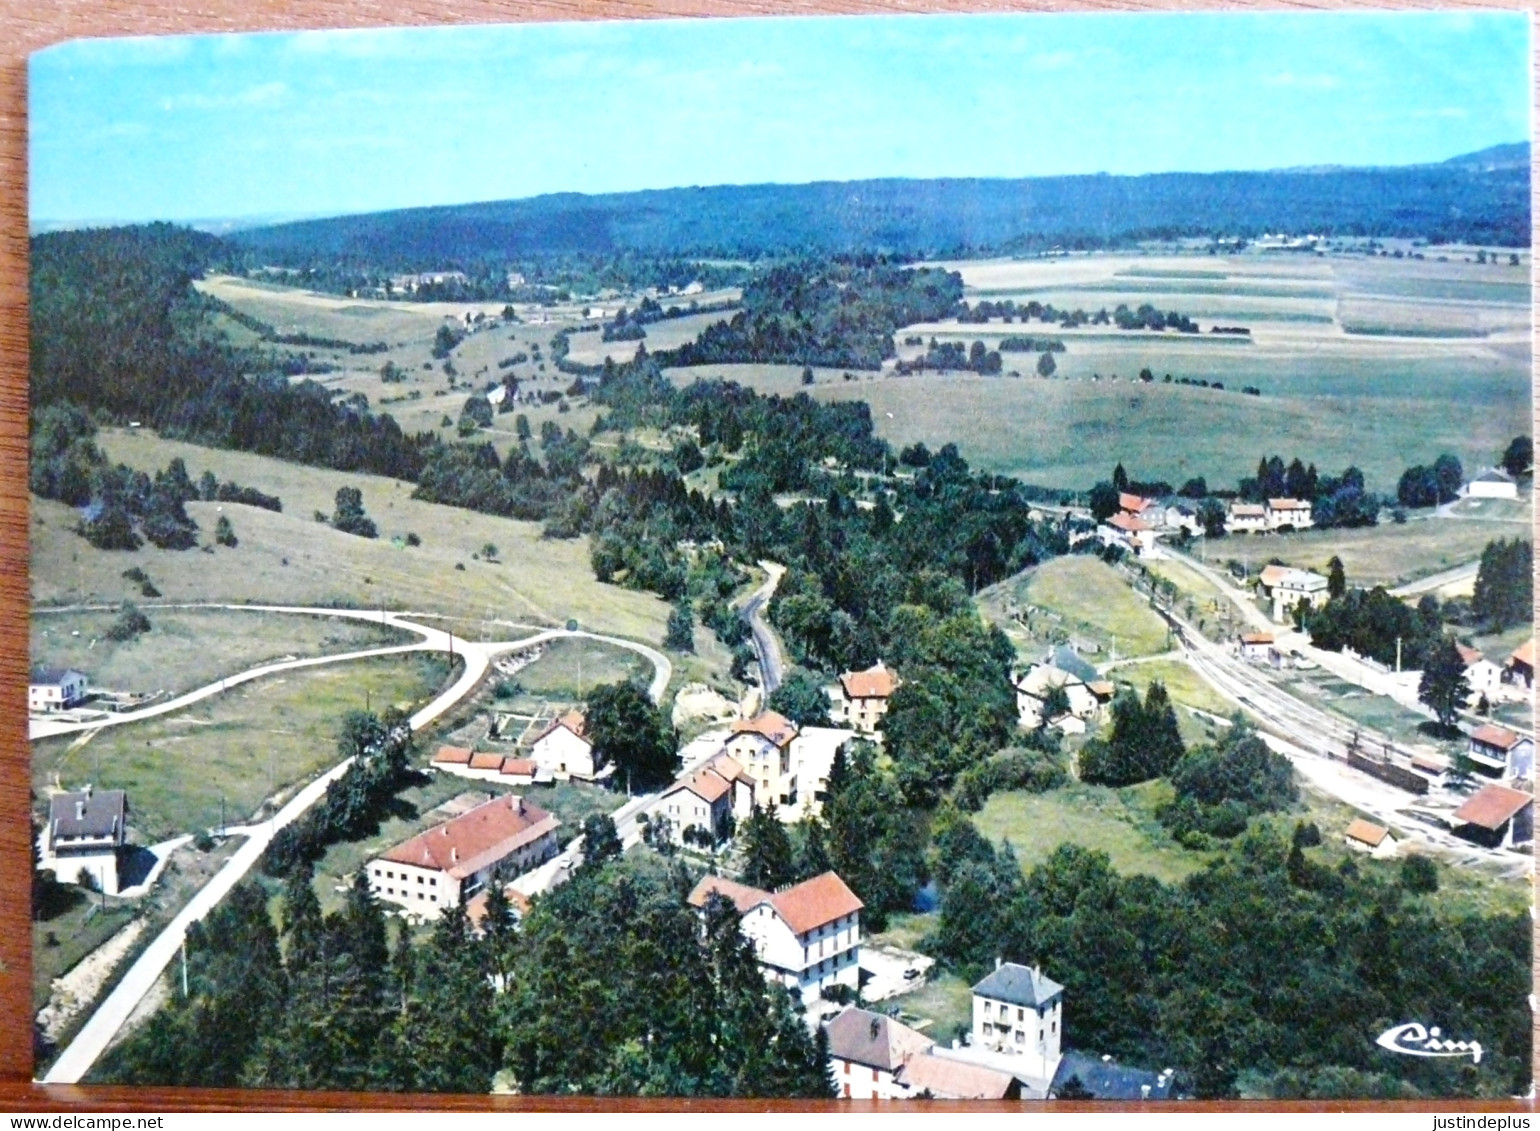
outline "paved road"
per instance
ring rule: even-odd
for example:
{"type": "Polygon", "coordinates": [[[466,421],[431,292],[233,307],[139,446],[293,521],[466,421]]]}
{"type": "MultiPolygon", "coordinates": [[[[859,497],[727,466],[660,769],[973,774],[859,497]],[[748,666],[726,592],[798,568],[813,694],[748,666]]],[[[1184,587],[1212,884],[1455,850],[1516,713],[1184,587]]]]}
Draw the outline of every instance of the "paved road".
{"type": "Polygon", "coordinates": [[[785,572],[785,566],[761,560],[760,565],[768,575],[767,581],[751,595],[741,611],[741,615],[750,628],[752,645],[761,671],[761,686],[764,701],[781,685],[785,664],[778,638],[763,618],[763,612],[785,572]]]}
{"type": "MultiPolygon", "coordinates": [[[[244,829],[247,839],[226,864],[190,901],[135,962],[43,1078],[45,1083],[77,1083],[87,1073],[146,993],[173,960],[191,924],[206,915],[255,865],[278,830],[295,820],[324,795],[327,787],[345,773],[352,760],[344,760],[301,789],[269,822],[244,829]]],[[[326,662],[340,662],[363,655],[427,649],[453,652],[465,660],[461,677],[408,719],[414,732],[424,728],[459,704],[480,682],[491,667],[491,658],[499,653],[524,649],[562,636],[581,636],[633,649],[653,660],[656,671],[650,692],[655,700],[662,696],[673,670],[667,658],[649,647],[619,638],[567,630],[544,630],[520,640],[476,644],[407,619],[405,614],[277,606],[203,606],[315,615],[330,615],[380,620],[423,636],[417,645],[268,665],[222,681],[135,716],[149,718],[216,694],[225,687],[280,670],[326,662]]],[[[636,813],[649,798],[634,801],[636,813]]],[[[136,721],[126,714],[116,722],[136,721]]]]}

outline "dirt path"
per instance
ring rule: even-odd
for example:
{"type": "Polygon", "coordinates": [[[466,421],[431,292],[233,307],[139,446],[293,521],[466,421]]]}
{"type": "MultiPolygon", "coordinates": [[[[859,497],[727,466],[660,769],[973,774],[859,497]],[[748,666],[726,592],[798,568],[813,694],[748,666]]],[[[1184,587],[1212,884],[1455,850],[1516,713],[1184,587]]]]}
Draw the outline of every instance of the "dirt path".
{"type": "Polygon", "coordinates": [[[94,1000],[101,985],[130,950],[145,928],[145,919],[134,920],[86,956],[68,971],[52,981],[49,1001],[36,1017],[44,1035],[51,1041],[55,1041],[77,1015],[94,1000]]]}

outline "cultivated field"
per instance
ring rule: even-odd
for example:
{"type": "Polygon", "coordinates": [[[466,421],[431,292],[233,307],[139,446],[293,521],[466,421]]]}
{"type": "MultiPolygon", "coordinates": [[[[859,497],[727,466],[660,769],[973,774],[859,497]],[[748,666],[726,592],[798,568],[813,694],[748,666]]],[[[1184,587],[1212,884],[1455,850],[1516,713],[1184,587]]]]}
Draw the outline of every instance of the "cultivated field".
{"type": "MultiPolygon", "coordinates": [[[[88,673],[92,688],[143,693],[163,691],[172,696],[253,667],[283,659],[337,654],[414,641],[416,637],[387,626],[348,620],[243,611],[149,609],[152,630],[127,642],[113,642],[106,635],[118,615],[116,610],[38,614],[31,619],[31,658],[34,665],[75,668],[88,673]]],[[[136,588],[124,582],[126,598],[146,604],[136,588]]]]}
{"type": "Polygon", "coordinates": [[[148,845],[177,834],[218,826],[222,799],[227,819],[232,825],[259,818],[262,801],[300,785],[337,761],[336,739],[345,712],[355,709],[411,708],[430,698],[444,680],[444,663],[421,656],[369,659],[303,670],[241,686],[175,714],[98,731],[84,741],[69,735],[33,743],[32,780],[40,798],[59,788],[78,788],[88,782],[100,788],[127,789],[134,841],[148,845]]]}
{"type": "Polygon", "coordinates": [[[543,540],[540,526],[411,499],[412,485],[380,477],[311,468],[264,457],[164,440],[142,431],[108,430],[99,438],[110,458],[153,473],[180,455],[195,478],[205,470],[282,497],[283,514],[231,504],[193,503],[187,507],[210,543],[219,505],[230,518],[241,544],[214,553],[161,551],[148,546],[136,552],[99,552],[72,531],[78,519],[70,508],[44,500],[31,500],[32,593],[35,604],[118,603],[126,594],[122,571],[138,565],[152,578],[167,602],[212,601],[379,607],[507,619],[556,627],[574,618],[585,628],[657,643],[662,637],[669,606],[656,597],[596,582],[589,563],[587,540],[543,540]],[[344,534],[314,520],[313,512],[333,513],[337,488],[357,486],[381,536],[375,541],[344,534]],[[472,560],[488,541],[499,548],[497,562],[472,560]],[[402,541],[408,533],[417,533],[423,545],[411,548],[402,541]]]}

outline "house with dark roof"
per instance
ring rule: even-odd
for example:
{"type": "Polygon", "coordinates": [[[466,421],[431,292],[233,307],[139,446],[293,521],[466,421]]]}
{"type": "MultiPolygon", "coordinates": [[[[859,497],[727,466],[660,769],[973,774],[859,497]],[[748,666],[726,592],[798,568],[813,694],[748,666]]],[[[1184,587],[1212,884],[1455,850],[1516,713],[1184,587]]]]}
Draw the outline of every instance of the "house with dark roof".
{"type": "Polygon", "coordinates": [[[997,961],[996,968],[972,988],[973,1004],[972,1047],[1022,1059],[1023,1071],[1030,1078],[1051,1079],[1060,1054],[1064,987],[1043,974],[1039,967],[997,961]]]}
{"type": "Polygon", "coordinates": [[[1455,834],[1490,848],[1519,846],[1533,841],[1533,794],[1495,784],[1488,784],[1475,793],[1456,810],[1451,819],[1451,826],[1455,834]]]}
{"type": "Polygon", "coordinates": [[[1070,1050],[1062,1056],[1049,1088],[1049,1099],[1088,1099],[1130,1101],[1165,1100],[1181,1098],[1176,1092],[1176,1075],[1173,1069],[1167,1068],[1157,1072],[1118,1064],[1111,1056],[1098,1057],[1070,1050]]]}
{"type": "Polygon", "coordinates": [[[1534,760],[1534,738],[1491,723],[1479,727],[1468,736],[1468,758],[1477,771],[1487,776],[1513,780],[1527,780],[1533,774],[1534,760]]]}
{"type": "Polygon", "coordinates": [[[414,916],[433,918],[471,898],[496,877],[509,878],[550,859],[557,851],[556,831],[561,823],[558,818],[519,796],[511,794],[495,797],[396,846],[365,866],[376,898],[398,905],[414,916]]]}
{"type": "Polygon", "coordinates": [[[1517,481],[1501,468],[1486,468],[1475,476],[1466,484],[1465,493],[1467,497],[1474,498],[1514,499],[1518,498],[1517,481]]]}
{"type": "Polygon", "coordinates": [[[32,713],[48,713],[72,708],[85,700],[88,682],[85,674],[74,669],[44,668],[34,669],[29,679],[28,696],[28,710],[32,713]]]}
{"type": "Polygon", "coordinates": [[[826,989],[839,985],[854,991],[858,986],[862,903],[836,873],[829,872],[773,893],[712,875],[702,878],[687,898],[691,905],[703,911],[714,896],[728,900],[740,916],[743,933],[753,942],[759,962],[768,979],[783,985],[806,1005],[816,1001],[826,989]]]}
{"type": "Polygon", "coordinates": [[[123,790],[95,790],[88,784],[82,791],[58,793],[50,799],[48,823],[41,846],[39,868],[52,871],[59,882],[92,886],[108,894],[118,894],[118,858],[126,844],[128,804],[123,790]]]}

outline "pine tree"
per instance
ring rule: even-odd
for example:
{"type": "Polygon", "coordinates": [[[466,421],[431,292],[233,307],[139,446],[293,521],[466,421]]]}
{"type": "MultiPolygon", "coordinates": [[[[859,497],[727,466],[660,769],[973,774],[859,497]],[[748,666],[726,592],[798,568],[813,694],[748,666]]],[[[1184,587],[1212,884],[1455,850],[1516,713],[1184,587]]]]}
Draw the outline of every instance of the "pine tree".
{"type": "Polygon", "coordinates": [[[1461,709],[1469,699],[1470,689],[1464,665],[1455,643],[1451,638],[1443,637],[1430,651],[1426,658],[1418,692],[1419,700],[1433,710],[1440,726],[1447,732],[1452,731],[1461,709]]]}
{"type": "Polygon", "coordinates": [[[743,880],[752,886],[773,891],[796,880],[796,872],[790,839],[774,805],[762,809],[757,803],[738,831],[739,844],[743,858],[743,880]]]}

